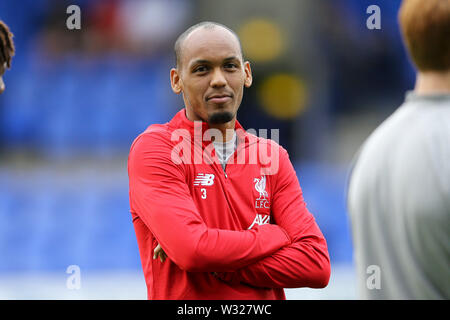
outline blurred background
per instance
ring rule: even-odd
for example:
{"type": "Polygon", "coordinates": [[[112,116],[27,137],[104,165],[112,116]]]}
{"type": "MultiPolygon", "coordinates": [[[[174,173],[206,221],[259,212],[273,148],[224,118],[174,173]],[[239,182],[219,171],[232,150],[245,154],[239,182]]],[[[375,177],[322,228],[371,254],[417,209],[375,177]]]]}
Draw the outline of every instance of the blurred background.
{"type": "Polygon", "coordinates": [[[1,0],[0,17],[14,33],[16,52],[11,69],[5,72],[6,91],[0,98],[0,299],[146,299],[146,291],[136,239],[129,210],[127,164],[128,151],[134,138],[151,124],[168,122],[183,105],[182,99],[171,92],[168,70],[174,65],[173,44],[178,35],[191,25],[204,20],[220,22],[235,30],[241,38],[245,57],[251,62],[254,84],[245,91],[238,118],[246,129],[280,129],[280,145],[287,149],[297,172],[307,205],[315,217],[328,242],[332,266],[331,281],[326,289],[290,289],[285,291],[288,299],[356,299],[351,232],[345,201],[345,188],[353,156],[367,136],[403,102],[405,92],[414,86],[414,73],[402,45],[397,20],[400,0],[265,0],[86,0],[82,1],[46,0],[1,0]],[[68,5],[77,4],[81,10],[81,29],[69,30],[66,25],[68,5]],[[370,30],[365,26],[369,15],[365,10],[371,5],[379,5],[381,12],[381,29],[370,30]],[[80,288],[74,289],[67,285],[72,264],[80,268],[80,288]]]}

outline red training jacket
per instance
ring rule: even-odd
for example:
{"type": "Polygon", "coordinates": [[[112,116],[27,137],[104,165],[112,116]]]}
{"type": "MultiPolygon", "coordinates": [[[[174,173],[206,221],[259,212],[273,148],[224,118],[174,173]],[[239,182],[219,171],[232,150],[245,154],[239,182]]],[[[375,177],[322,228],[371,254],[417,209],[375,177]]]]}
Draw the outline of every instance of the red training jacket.
{"type": "Polygon", "coordinates": [[[311,213],[307,210],[299,183],[286,151],[272,140],[260,138],[244,131],[241,125],[236,120],[237,149],[226,165],[225,173],[216,156],[208,124],[204,122],[193,122],[187,119],[183,108],[169,123],[152,125],[136,138],[131,147],[128,163],[130,207],[148,292],[148,299],[254,299],[286,299],[283,288],[304,287],[322,288],[327,285],[330,274],[330,265],[326,241],[311,213]],[[153,259],[153,251],[159,242],[168,257],[163,263],[158,259],[153,259]]]}

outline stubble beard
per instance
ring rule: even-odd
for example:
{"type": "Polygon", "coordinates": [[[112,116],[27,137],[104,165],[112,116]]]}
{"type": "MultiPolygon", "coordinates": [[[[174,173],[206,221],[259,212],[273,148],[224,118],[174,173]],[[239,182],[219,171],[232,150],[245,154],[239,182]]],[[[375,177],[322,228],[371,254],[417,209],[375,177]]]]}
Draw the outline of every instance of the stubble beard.
{"type": "Polygon", "coordinates": [[[232,121],[234,117],[234,115],[232,112],[226,111],[220,111],[214,113],[208,117],[208,121],[207,122],[211,124],[223,124],[232,121]]]}

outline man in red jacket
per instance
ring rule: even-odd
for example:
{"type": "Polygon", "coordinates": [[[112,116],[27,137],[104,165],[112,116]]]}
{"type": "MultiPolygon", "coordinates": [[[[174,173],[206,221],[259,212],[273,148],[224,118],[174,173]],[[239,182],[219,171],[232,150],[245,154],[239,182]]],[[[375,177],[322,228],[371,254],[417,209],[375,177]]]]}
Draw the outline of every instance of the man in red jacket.
{"type": "Polygon", "coordinates": [[[330,273],[330,265],[326,242],[311,213],[307,210],[296,174],[285,150],[272,140],[260,138],[244,131],[235,116],[242,100],[244,86],[249,87],[253,81],[249,62],[244,60],[239,39],[231,29],[217,23],[203,22],[188,29],[179,37],[175,45],[177,64],[170,72],[172,89],[177,94],[182,94],[185,105],[169,123],[152,125],[136,138],[131,147],[128,164],[131,212],[148,291],[148,299],[285,299],[283,288],[304,287],[322,288],[328,284],[330,273]]]}

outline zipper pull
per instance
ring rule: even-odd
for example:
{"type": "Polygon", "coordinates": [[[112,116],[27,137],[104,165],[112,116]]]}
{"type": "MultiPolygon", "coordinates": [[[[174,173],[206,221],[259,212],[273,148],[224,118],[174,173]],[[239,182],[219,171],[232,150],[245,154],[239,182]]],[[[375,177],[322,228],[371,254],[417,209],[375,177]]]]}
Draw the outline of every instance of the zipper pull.
{"type": "Polygon", "coordinates": [[[227,174],[228,173],[224,172],[225,178],[228,178],[227,174]]]}

